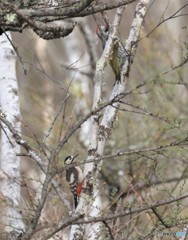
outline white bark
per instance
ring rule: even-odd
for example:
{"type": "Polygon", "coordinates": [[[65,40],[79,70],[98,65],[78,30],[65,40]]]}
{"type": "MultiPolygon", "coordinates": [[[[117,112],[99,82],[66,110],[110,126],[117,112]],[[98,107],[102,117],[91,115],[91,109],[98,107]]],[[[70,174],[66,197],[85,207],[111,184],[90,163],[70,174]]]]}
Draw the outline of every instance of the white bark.
{"type": "MultiPolygon", "coordinates": [[[[90,94],[89,84],[89,80],[88,76],[83,74],[79,72],[82,71],[86,73],[91,73],[91,67],[88,63],[89,61],[89,57],[87,53],[88,52],[84,52],[84,47],[87,47],[83,44],[80,44],[84,39],[76,29],[71,35],[63,39],[63,43],[65,44],[66,53],[68,57],[67,65],[70,66],[75,69],[70,72],[69,76],[71,80],[70,90],[76,98],[77,100],[74,107],[77,115],[84,115],[89,112],[88,106],[89,108],[88,100],[91,93],[90,94]]],[[[87,147],[89,143],[89,134],[91,123],[89,118],[82,126],[80,130],[79,137],[80,142],[85,146],[87,147]]],[[[80,24],[84,24],[86,29],[87,27],[87,22],[83,22],[85,21],[81,19],[79,19],[80,24]]],[[[75,148],[74,151],[76,150],[75,148]]]]}
{"type": "MultiPolygon", "coordinates": [[[[96,141],[91,142],[89,152],[94,152],[88,158],[88,160],[97,156],[101,156],[103,155],[106,142],[113,127],[113,123],[117,113],[117,109],[109,105],[105,110],[103,117],[99,126],[99,132],[98,130],[97,121],[96,123],[97,116],[93,116],[92,128],[91,133],[94,136],[90,139],[95,139],[96,141]]],[[[95,109],[100,103],[102,98],[101,93],[103,77],[103,72],[110,54],[113,45],[113,41],[117,33],[117,27],[120,21],[123,9],[119,8],[117,12],[113,25],[113,31],[109,37],[102,55],[100,59],[97,63],[95,81],[93,109],[95,109]]],[[[151,0],[140,0],[137,5],[135,15],[127,41],[125,48],[130,52],[136,52],[137,47],[130,43],[135,43],[139,37],[140,31],[146,12],[147,7],[150,1],[151,0]]],[[[92,207],[89,213],[89,216],[96,217],[101,215],[104,209],[103,202],[101,201],[100,186],[97,180],[94,184],[93,194],[94,200],[92,207]]],[[[128,58],[123,67],[121,75],[121,83],[116,83],[113,89],[110,99],[113,99],[118,96],[125,93],[126,87],[126,81],[125,76],[129,67],[130,61],[129,63],[128,58]]],[[[100,223],[94,223],[87,226],[86,235],[87,235],[86,239],[92,240],[97,239],[104,239],[104,226],[100,223]]],[[[88,196],[84,196],[87,194],[81,194],[80,202],[77,210],[80,211],[84,209],[84,205],[87,205],[88,196]]],[[[85,176],[90,171],[94,170],[95,164],[90,163],[85,169],[85,176]]],[[[78,227],[73,230],[81,236],[80,227],[79,225],[78,227]]],[[[97,166],[96,176],[102,165],[102,160],[97,166]]],[[[119,103],[113,104],[118,108],[119,103]]]]}
{"type": "MultiPolygon", "coordinates": [[[[1,143],[1,152],[0,156],[1,164],[0,166],[1,170],[1,183],[0,187],[1,193],[5,201],[5,216],[3,216],[1,221],[6,225],[5,231],[9,232],[13,230],[18,230],[22,231],[24,228],[22,217],[19,212],[20,192],[20,157],[16,155],[20,153],[20,147],[15,141],[6,126],[2,124],[4,131],[1,131],[2,140],[1,143]]],[[[19,115],[20,117],[19,104],[18,87],[17,83],[15,67],[16,61],[15,53],[10,43],[5,34],[0,37],[0,96],[1,110],[7,114],[7,118],[12,124],[18,132],[20,132],[20,128],[19,115]]],[[[11,40],[11,36],[8,32],[7,34],[11,40]]]]}
{"type": "MultiPolygon", "coordinates": [[[[68,63],[66,64],[71,66],[76,69],[70,73],[70,79],[74,79],[71,81],[73,81],[71,85],[72,89],[70,88],[77,99],[75,106],[76,113],[80,115],[81,114],[85,115],[88,111],[88,103],[87,99],[88,99],[91,93],[90,94],[89,84],[89,80],[87,76],[80,73],[79,70],[80,70],[87,73],[91,72],[91,67],[88,65],[89,59],[88,53],[83,55],[83,50],[80,45],[81,39],[79,39],[79,33],[74,31],[71,35],[71,36],[64,39],[63,40],[67,54],[68,58],[68,63]],[[84,68],[82,67],[85,66],[84,68]]],[[[88,147],[89,143],[89,139],[90,135],[89,134],[91,125],[91,121],[89,118],[82,126],[80,130],[79,137],[80,142],[85,146],[88,147]]],[[[72,225],[69,237],[69,240],[74,239],[74,234],[76,230],[78,231],[79,226],[72,225]]],[[[87,23],[81,20],[79,20],[80,24],[86,24],[85,28],[87,28],[87,23]]],[[[73,149],[74,152],[77,149],[73,149]]]]}
{"type": "MultiPolygon", "coordinates": [[[[101,75],[99,79],[97,79],[97,71],[99,70],[99,76],[102,73],[106,65],[107,60],[108,60],[111,53],[114,40],[117,35],[117,30],[120,23],[122,14],[123,14],[124,8],[124,7],[117,9],[113,24],[113,29],[112,33],[107,42],[105,48],[101,57],[98,63],[98,65],[96,71],[96,75],[97,83],[96,81],[95,95],[94,102],[93,106],[94,108],[99,105],[102,98],[101,93],[103,78],[101,75]],[[100,87],[101,88],[97,87],[99,82],[100,87]]],[[[96,175],[94,181],[93,193],[94,201],[90,210],[89,216],[95,217],[100,216],[100,215],[104,209],[105,204],[101,197],[100,182],[97,178],[97,174],[96,172],[96,175]]],[[[104,152],[104,148],[108,137],[106,138],[103,137],[104,132],[100,132],[100,126],[103,126],[103,122],[105,118],[109,119],[109,122],[112,123],[114,118],[117,111],[115,108],[112,115],[109,111],[105,111],[102,121],[99,126],[99,130],[96,135],[97,141],[96,150],[96,156],[102,156],[104,152]]],[[[88,239],[92,240],[97,239],[104,239],[104,227],[103,223],[99,222],[91,224],[87,225],[87,229],[88,239]]],[[[95,118],[93,122],[93,127],[97,129],[95,118]]],[[[102,162],[98,164],[98,168],[97,171],[102,167],[102,162]]],[[[93,167],[94,169],[94,165],[93,163],[93,167]]]]}
{"type": "MultiPolygon", "coordinates": [[[[100,106],[102,99],[102,92],[103,78],[104,70],[109,60],[112,51],[113,45],[114,40],[117,35],[117,29],[119,25],[122,13],[124,8],[120,8],[117,12],[114,19],[112,35],[108,40],[105,48],[101,57],[97,62],[96,67],[96,72],[94,82],[93,110],[100,106]]],[[[93,195],[95,199],[92,207],[87,204],[91,202],[91,196],[87,194],[83,193],[81,195],[78,207],[76,211],[80,213],[85,211],[86,215],[95,217],[100,215],[102,203],[97,184],[94,184],[93,195]]],[[[95,158],[95,156],[97,149],[99,140],[98,135],[98,120],[99,116],[100,115],[96,114],[92,116],[92,121],[91,130],[89,135],[90,139],[90,143],[88,151],[89,153],[87,160],[91,160],[95,158]]],[[[92,224],[89,224],[86,229],[85,234],[85,239],[96,239],[100,237],[100,239],[104,239],[102,234],[103,224],[101,223],[96,223],[92,224]]],[[[83,233],[83,226],[79,226],[73,225],[71,233],[70,240],[76,239],[76,236],[82,237],[83,233]]],[[[94,171],[95,166],[94,162],[85,164],[84,175],[86,176],[90,174],[90,173],[94,171]]]]}

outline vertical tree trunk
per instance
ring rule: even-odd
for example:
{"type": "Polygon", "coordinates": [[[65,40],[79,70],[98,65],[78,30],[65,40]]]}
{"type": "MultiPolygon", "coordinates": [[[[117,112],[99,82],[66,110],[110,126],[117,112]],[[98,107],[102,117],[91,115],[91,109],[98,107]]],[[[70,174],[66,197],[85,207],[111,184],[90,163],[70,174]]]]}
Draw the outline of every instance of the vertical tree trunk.
{"type": "MultiPolygon", "coordinates": [[[[15,235],[24,229],[24,225],[22,219],[19,208],[20,196],[20,158],[18,155],[20,152],[20,147],[15,142],[12,136],[8,130],[6,126],[1,123],[1,146],[0,161],[0,190],[1,198],[0,205],[1,212],[2,211],[0,215],[1,219],[1,227],[6,236],[9,236],[5,239],[10,239],[10,235],[14,240],[13,234],[15,235]]],[[[11,39],[10,33],[7,33],[7,35],[3,34],[0,38],[0,98],[1,108],[2,112],[6,114],[6,118],[10,121],[15,129],[20,133],[19,108],[19,103],[18,88],[15,68],[16,64],[16,60],[15,53],[10,42],[7,37],[7,36],[11,39]]]]}

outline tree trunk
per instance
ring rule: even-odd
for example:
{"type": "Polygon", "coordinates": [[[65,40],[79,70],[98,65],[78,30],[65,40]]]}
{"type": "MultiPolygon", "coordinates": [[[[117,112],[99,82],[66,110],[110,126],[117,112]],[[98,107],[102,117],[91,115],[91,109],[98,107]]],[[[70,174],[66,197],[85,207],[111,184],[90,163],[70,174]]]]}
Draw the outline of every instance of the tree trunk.
{"type": "MultiPolygon", "coordinates": [[[[24,225],[22,219],[19,208],[20,196],[20,157],[17,155],[20,154],[20,146],[15,143],[15,141],[6,126],[1,123],[1,136],[0,171],[0,193],[2,198],[0,202],[1,215],[1,227],[5,235],[5,239],[14,239],[13,234],[19,234],[24,229],[24,225]]],[[[20,132],[20,123],[19,118],[20,114],[19,105],[18,86],[17,84],[15,67],[16,65],[16,57],[11,44],[11,38],[10,33],[7,33],[7,37],[4,33],[0,38],[0,79],[1,113],[5,113],[5,116],[11,123],[16,130],[16,131],[20,132]]]]}

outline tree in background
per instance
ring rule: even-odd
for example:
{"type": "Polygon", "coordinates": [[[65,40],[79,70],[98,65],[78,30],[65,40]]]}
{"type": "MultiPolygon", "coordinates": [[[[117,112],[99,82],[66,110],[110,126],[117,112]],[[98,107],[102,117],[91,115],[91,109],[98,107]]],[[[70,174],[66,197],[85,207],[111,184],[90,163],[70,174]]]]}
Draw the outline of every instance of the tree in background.
{"type": "MultiPolygon", "coordinates": [[[[1,125],[2,130],[1,141],[1,205],[2,203],[1,212],[1,230],[3,233],[3,227],[6,226],[5,230],[8,232],[13,229],[19,228],[24,231],[24,225],[19,211],[20,193],[20,146],[16,143],[14,138],[11,133],[6,126],[1,125]],[[5,216],[13,216],[12,218],[8,218],[5,216]]],[[[2,34],[0,46],[2,47],[0,56],[1,60],[1,72],[3,73],[0,79],[1,85],[1,105],[3,109],[8,109],[11,114],[7,116],[1,112],[1,117],[7,119],[14,127],[15,131],[20,132],[20,123],[19,119],[20,113],[19,107],[18,90],[16,78],[16,73],[15,69],[16,63],[16,59],[15,54],[10,43],[11,39],[10,35],[6,34],[2,34]]]]}
{"type": "Polygon", "coordinates": [[[182,34],[187,28],[181,23],[185,17],[188,3],[172,3],[144,0],[137,1],[131,0],[110,2],[85,1],[46,1],[34,2],[21,1],[13,2],[1,1],[0,21],[1,31],[1,117],[1,206],[2,211],[1,232],[4,239],[157,239],[165,232],[169,233],[181,232],[183,240],[187,231],[186,197],[187,145],[187,123],[186,118],[187,87],[185,67],[187,60],[187,43],[182,34]],[[68,168],[77,166],[83,170],[84,180],[77,208],[71,202],[71,195],[69,186],[65,179],[65,173],[68,168]],[[18,97],[15,76],[12,50],[8,50],[4,43],[11,45],[17,56],[17,76],[22,119],[19,115],[18,97]],[[71,166],[64,165],[64,159],[70,155],[77,156],[71,166]],[[6,31],[24,31],[20,34],[13,34],[13,42],[6,31]],[[166,28],[178,30],[178,38],[174,38],[173,31],[166,28]],[[100,32],[98,39],[94,29],[100,32]],[[61,37],[65,39],[47,41],[61,37]],[[35,33],[28,32],[28,28],[32,29],[35,33]],[[98,49],[98,45],[103,45],[103,49],[98,49]],[[21,122],[22,131],[18,128],[21,122]],[[167,24],[173,22],[173,27],[167,24]],[[22,161],[20,166],[20,156],[22,161]]]}

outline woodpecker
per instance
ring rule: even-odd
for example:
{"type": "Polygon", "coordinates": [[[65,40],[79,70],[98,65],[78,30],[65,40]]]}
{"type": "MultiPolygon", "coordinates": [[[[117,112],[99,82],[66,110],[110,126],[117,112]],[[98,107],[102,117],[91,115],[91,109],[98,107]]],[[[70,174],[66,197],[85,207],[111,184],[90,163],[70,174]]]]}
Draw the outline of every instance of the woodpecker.
{"type": "MultiPolygon", "coordinates": [[[[83,173],[80,167],[78,166],[71,166],[66,169],[66,179],[69,184],[71,192],[72,192],[74,198],[74,202],[75,208],[77,208],[79,197],[80,193],[81,193],[84,180],[83,173]]],[[[73,162],[77,155],[73,156],[67,156],[64,161],[65,165],[69,165],[73,162]]]]}
{"type": "MultiPolygon", "coordinates": [[[[114,42],[113,51],[110,61],[111,62],[109,62],[115,75],[116,81],[119,82],[120,82],[121,78],[121,71],[122,67],[125,62],[125,61],[129,56],[129,55],[125,48],[123,44],[117,36],[114,42]]],[[[103,50],[105,46],[109,36],[109,33],[107,27],[103,26],[99,26],[98,28],[97,26],[96,32],[98,36],[101,40],[103,48],[103,50]]],[[[127,78],[129,74],[129,69],[128,69],[126,74],[127,78]]]]}

